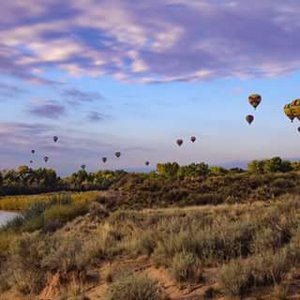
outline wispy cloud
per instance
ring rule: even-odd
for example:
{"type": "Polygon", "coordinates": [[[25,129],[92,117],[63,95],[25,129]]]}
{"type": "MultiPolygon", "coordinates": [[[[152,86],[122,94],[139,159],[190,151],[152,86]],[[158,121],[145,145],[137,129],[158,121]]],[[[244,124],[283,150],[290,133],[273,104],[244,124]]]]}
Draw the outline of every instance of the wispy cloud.
{"type": "Polygon", "coordinates": [[[40,123],[33,123],[11,122],[0,122],[0,137],[2,142],[1,151],[2,154],[9,154],[17,152],[29,151],[28,147],[29,148],[35,147],[40,144],[45,144],[47,139],[51,140],[50,139],[51,133],[56,131],[56,127],[40,123]]]}
{"type": "Polygon", "coordinates": [[[91,102],[99,100],[103,100],[104,98],[100,93],[92,92],[86,92],[73,88],[71,89],[67,89],[63,91],[63,95],[69,103],[74,104],[78,104],[82,103],[91,102]]]}
{"type": "Polygon", "coordinates": [[[40,117],[51,119],[57,119],[64,115],[65,115],[66,111],[65,107],[59,103],[54,101],[46,101],[46,102],[39,104],[34,104],[30,106],[28,110],[30,114],[40,117]]]}
{"type": "Polygon", "coordinates": [[[14,96],[14,97],[23,94],[27,93],[27,91],[21,88],[14,85],[7,84],[3,83],[0,83],[0,98],[10,98],[14,96]]]}
{"type": "Polygon", "coordinates": [[[107,115],[100,113],[96,111],[92,111],[88,113],[87,118],[89,121],[94,122],[99,122],[107,119],[107,115]]]}
{"type": "Polygon", "coordinates": [[[224,0],[147,0],[139,1],[123,0],[95,0],[73,1],[67,0],[62,3],[57,0],[45,1],[29,0],[24,3],[6,0],[0,11],[0,72],[29,80],[44,80],[33,73],[33,69],[54,68],[64,70],[74,76],[87,75],[94,76],[109,75],[124,81],[137,80],[147,83],[202,80],[223,77],[250,77],[276,76],[300,69],[300,60],[298,52],[300,41],[298,37],[300,25],[299,17],[300,5],[299,1],[267,0],[263,1],[255,0],[251,1],[251,13],[243,0],[228,1],[224,0]]]}

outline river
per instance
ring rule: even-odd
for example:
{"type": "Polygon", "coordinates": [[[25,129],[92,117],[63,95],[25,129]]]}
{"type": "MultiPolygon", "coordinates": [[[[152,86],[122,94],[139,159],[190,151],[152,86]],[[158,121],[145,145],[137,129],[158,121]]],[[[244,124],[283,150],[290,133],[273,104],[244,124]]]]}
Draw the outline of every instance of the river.
{"type": "Polygon", "coordinates": [[[0,227],[4,225],[9,221],[13,219],[15,217],[19,215],[19,214],[14,212],[0,211],[0,227]]]}

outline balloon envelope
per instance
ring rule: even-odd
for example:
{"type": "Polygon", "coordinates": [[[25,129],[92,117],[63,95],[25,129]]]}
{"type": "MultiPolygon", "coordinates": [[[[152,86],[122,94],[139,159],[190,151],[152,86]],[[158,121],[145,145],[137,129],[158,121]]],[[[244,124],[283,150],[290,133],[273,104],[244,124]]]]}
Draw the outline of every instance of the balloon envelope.
{"type": "Polygon", "coordinates": [[[183,144],[183,140],[181,139],[177,139],[176,143],[177,143],[178,146],[181,146],[183,144]]]}
{"type": "Polygon", "coordinates": [[[291,104],[286,104],[284,107],[284,112],[287,117],[293,122],[294,118],[296,117],[294,114],[294,112],[291,107],[293,105],[291,104]]]}
{"type": "Polygon", "coordinates": [[[86,166],[84,163],[82,166],[81,164],[81,169],[84,170],[85,170],[86,166]]]}
{"type": "Polygon", "coordinates": [[[121,155],[121,152],[116,152],[115,155],[118,159],[121,155]]]}
{"type": "Polygon", "coordinates": [[[48,156],[44,156],[44,161],[47,162],[48,162],[49,158],[48,156]]]}
{"type": "Polygon", "coordinates": [[[148,161],[146,161],[145,164],[147,166],[149,166],[150,162],[148,161]]]}
{"type": "Polygon", "coordinates": [[[54,142],[57,142],[58,141],[58,137],[56,136],[53,137],[54,142]]]}
{"type": "Polygon", "coordinates": [[[300,116],[300,99],[295,99],[295,100],[291,102],[289,106],[290,112],[294,117],[295,119],[295,117],[299,118],[300,116]]]}
{"type": "Polygon", "coordinates": [[[192,143],[193,141],[193,144],[196,140],[196,137],[194,136],[193,135],[190,139],[192,143]]]}
{"type": "Polygon", "coordinates": [[[259,104],[260,104],[262,99],[261,95],[257,94],[251,94],[248,98],[249,103],[256,109],[259,104]]]}
{"type": "Polygon", "coordinates": [[[247,115],[246,117],[246,121],[250,124],[249,125],[253,122],[254,118],[252,115],[247,115]]]}
{"type": "Polygon", "coordinates": [[[34,154],[35,152],[35,150],[31,150],[31,153],[34,154]]]}
{"type": "Polygon", "coordinates": [[[107,159],[106,157],[102,157],[103,164],[104,163],[106,163],[107,159]]]}

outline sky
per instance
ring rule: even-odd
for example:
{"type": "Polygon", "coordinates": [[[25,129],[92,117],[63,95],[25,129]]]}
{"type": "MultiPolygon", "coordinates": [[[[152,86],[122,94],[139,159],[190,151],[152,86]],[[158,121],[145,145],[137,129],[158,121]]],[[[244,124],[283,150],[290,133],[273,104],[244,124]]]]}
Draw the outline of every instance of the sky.
{"type": "Polygon", "coordinates": [[[228,167],[243,166],[250,160],[279,156],[289,159],[299,159],[300,139],[297,128],[300,124],[297,120],[291,123],[283,113],[283,105],[300,97],[300,18],[300,0],[225,0],[14,0],[2,0],[1,4],[0,23],[0,169],[16,167],[28,163],[32,158],[34,167],[44,167],[43,156],[49,156],[48,167],[55,168],[59,174],[66,175],[78,169],[82,164],[86,164],[88,170],[109,169],[145,170],[145,161],[150,161],[150,170],[159,162],[176,161],[182,164],[205,161],[211,165],[220,165],[228,167]],[[248,96],[252,93],[262,94],[262,102],[256,111],[248,104],[248,96]],[[247,114],[253,114],[255,119],[250,127],[245,120],[247,114]],[[175,143],[179,137],[185,141],[180,148],[175,143]],[[116,151],[122,151],[121,159],[113,156],[116,151]],[[192,135],[198,138],[193,145],[189,140],[192,135]],[[105,166],[101,161],[102,156],[109,158],[105,166]],[[53,135],[59,136],[58,143],[53,142],[53,135]],[[36,150],[35,155],[30,154],[32,149],[36,150]]]}

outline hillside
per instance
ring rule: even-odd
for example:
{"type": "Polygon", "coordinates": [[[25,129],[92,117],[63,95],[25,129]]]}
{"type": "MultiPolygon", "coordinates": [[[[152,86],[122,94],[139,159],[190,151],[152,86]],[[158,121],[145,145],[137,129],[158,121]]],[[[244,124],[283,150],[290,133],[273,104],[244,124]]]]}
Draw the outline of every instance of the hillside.
{"type": "Polygon", "coordinates": [[[125,174],[105,191],[52,193],[32,196],[10,196],[0,198],[0,204],[7,209],[22,208],[22,216],[10,222],[0,232],[0,279],[1,299],[102,299],[106,300],[211,299],[300,299],[300,201],[299,192],[300,174],[296,171],[259,174],[246,172],[201,176],[169,176],[150,174],[125,174]]]}

